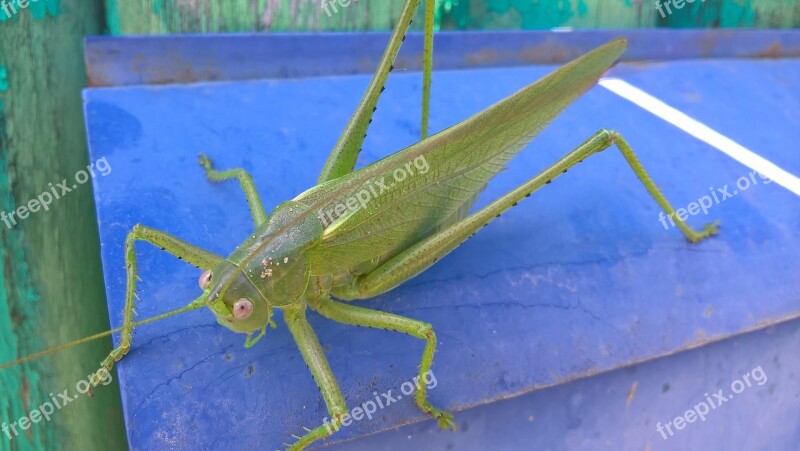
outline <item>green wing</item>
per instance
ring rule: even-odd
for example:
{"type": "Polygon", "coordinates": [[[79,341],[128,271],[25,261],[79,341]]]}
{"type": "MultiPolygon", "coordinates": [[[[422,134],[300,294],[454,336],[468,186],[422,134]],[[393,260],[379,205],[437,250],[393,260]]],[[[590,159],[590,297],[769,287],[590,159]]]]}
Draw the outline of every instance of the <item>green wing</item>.
{"type": "Polygon", "coordinates": [[[464,217],[477,196],[491,179],[527,144],[566,107],[594,84],[625,50],[627,43],[625,39],[616,39],[576,59],[529,86],[460,123],[366,167],[313,188],[299,195],[295,200],[306,204],[324,221],[325,230],[322,241],[311,254],[311,269],[316,274],[332,273],[346,269],[355,274],[366,273],[410,245],[464,217]],[[405,180],[397,181],[394,176],[395,171],[406,172],[405,180]],[[358,202],[368,196],[367,202],[358,202]]]}

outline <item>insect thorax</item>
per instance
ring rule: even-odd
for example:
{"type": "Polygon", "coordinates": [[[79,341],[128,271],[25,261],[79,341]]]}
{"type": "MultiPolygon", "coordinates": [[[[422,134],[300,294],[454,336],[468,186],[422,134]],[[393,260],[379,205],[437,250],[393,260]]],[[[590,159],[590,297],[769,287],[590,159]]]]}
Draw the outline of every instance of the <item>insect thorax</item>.
{"type": "Polygon", "coordinates": [[[253,236],[245,242],[227,259],[240,267],[243,272],[253,285],[258,288],[271,305],[278,307],[288,305],[298,301],[305,290],[309,277],[309,264],[305,253],[322,238],[323,228],[318,218],[306,207],[299,203],[290,201],[279,205],[270,215],[265,223],[258,227],[253,236]]]}

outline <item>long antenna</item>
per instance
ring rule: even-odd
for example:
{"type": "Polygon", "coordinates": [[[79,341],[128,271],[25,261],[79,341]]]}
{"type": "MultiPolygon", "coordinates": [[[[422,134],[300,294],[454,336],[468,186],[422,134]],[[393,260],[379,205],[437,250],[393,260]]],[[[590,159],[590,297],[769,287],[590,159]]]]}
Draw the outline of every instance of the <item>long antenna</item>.
{"type": "Polygon", "coordinates": [[[0,365],[0,371],[41,357],[53,353],[102,338],[124,330],[147,324],[189,311],[195,310],[206,305],[205,298],[205,293],[186,306],[160,315],[127,325],[83,338],[61,345],[0,365]]]}

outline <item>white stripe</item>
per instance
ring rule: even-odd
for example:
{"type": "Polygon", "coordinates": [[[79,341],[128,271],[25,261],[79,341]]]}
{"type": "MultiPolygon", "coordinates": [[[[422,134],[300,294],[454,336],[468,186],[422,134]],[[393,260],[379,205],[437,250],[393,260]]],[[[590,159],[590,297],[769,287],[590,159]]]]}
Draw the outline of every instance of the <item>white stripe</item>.
{"type": "Polygon", "coordinates": [[[620,79],[612,78],[603,78],[598,83],[605,88],[626,99],[681,129],[702,141],[707,143],[748,167],[756,171],[796,194],[800,196],[800,179],[752,151],[674,108],[668,105],[660,100],[620,79]]]}

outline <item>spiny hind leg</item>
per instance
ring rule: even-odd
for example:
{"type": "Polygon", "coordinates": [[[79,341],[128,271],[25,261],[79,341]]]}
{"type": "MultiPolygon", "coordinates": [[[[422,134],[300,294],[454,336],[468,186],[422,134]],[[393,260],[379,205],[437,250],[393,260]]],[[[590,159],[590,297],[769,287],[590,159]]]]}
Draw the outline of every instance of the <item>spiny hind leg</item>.
{"type": "Polygon", "coordinates": [[[434,407],[427,399],[427,382],[431,374],[431,368],[437,340],[432,326],[428,323],[393,314],[336,302],[327,298],[309,303],[310,307],[329,319],[339,322],[358,326],[379,328],[403,333],[425,341],[426,345],[423,353],[418,375],[415,379],[417,390],[415,394],[415,400],[420,409],[435,418],[442,429],[457,429],[451,413],[434,407]]]}
{"type": "Polygon", "coordinates": [[[236,168],[224,171],[220,171],[213,169],[213,164],[209,158],[203,154],[199,154],[199,160],[201,165],[205,170],[208,180],[214,182],[228,180],[234,178],[238,180],[245,194],[252,217],[256,227],[266,221],[267,217],[264,207],[252,178],[248,172],[240,168],[236,168]]]}
{"type": "Polygon", "coordinates": [[[609,142],[606,147],[612,143],[616,145],[620,151],[630,167],[634,172],[639,180],[669,218],[674,218],[677,226],[690,242],[695,243],[712,236],[718,234],[718,229],[719,221],[714,221],[704,225],[703,229],[696,231],[689,226],[682,220],[676,217],[677,213],[651,178],[638,159],[631,147],[618,132],[611,130],[602,130],[594,136],[604,136],[609,142]]]}
{"type": "MultiPolygon", "coordinates": [[[[384,53],[365,93],[330,154],[318,179],[318,184],[340,177],[353,171],[358,156],[361,150],[380,97],[406,34],[421,0],[408,0],[403,9],[384,53]]],[[[425,0],[424,44],[423,53],[423,77],[421,115],[421,134],[423,140],[428,134],[429,113],[432,65],[435,0],[425,0]]]]}
{"type": "Polygon", "coordinates": [[[487,206],[450,227],[441,231],[410,247],[372,271],[355,279],[349,287],[334,293],[337,297],[348,299],[360,299],[369,298],[385,292],[418,274],[446,255],[483,227],[521,200],[581,162],[586,158],[616,144],[631,168],[649,193],[669,217],[674,219],[677,226],[690,242],[695,243],[718,233],[717,221],[707,224],[698,232],[677,217],[675,211],[644,169],[628,144],[617,132],[603,129],[596,133],[582,144],[548,168],[514,190],[493,202],[487,206]]]}
{"type": "Polygon", "coordinates": [[[110,372],[115,363],[122,359],[129,351],[132,340],[136,293],[136,286],[138,278],[138,268],[135,247],[135,241],[142,241],[150,243],[188,263],[202,269],[210,269],[217,265],[223,258],[161,231],[137,224],[127,236],[125,243],[125,267],[127,275],[123,327],[119,343],[101,363],[100,369],[93,376],[90,382],[92,386],[96,386],[101,382],[103,370],[110,372]]]}

